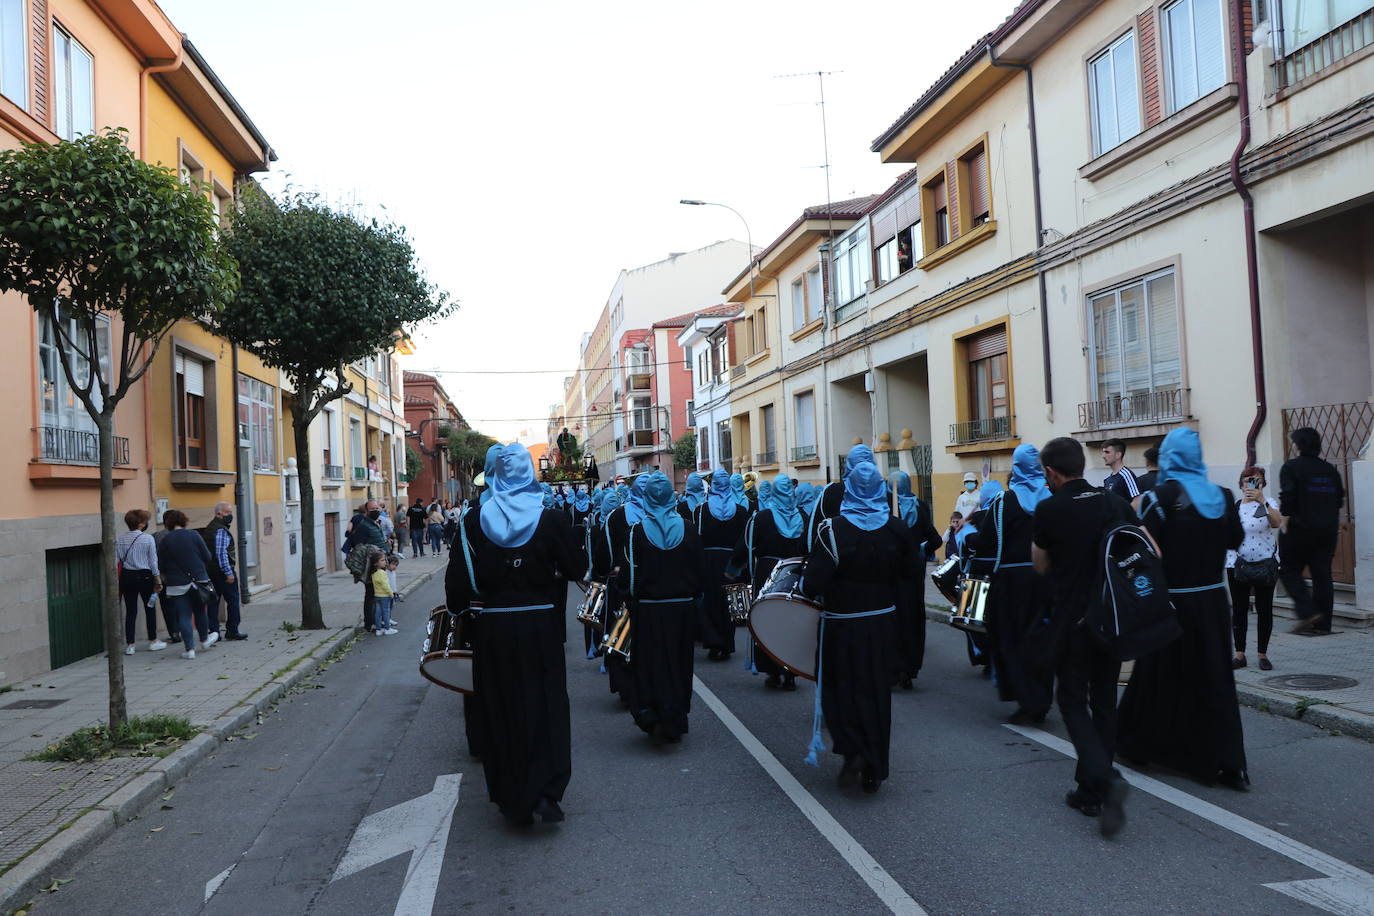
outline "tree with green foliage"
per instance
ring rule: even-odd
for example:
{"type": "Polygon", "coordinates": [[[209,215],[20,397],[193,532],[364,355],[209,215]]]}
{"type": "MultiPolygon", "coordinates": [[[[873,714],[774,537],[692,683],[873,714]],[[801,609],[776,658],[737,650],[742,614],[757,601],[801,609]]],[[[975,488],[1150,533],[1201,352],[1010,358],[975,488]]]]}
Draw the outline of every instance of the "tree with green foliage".
{"type": "Polygon", "coordinates": [[[678,470],[694,470],[696,465],[696,433],[694,429],[686,432],[673,442],[672,449],[674,468],[678,470]]]}
{"type": "Polygon", "coordinates": [[[93,421],[100,471],[101,546],[104,570],[102,618],[108,665],[110,726],[115,729],[128,721],[122,662],[124,639],[116,573],[114,489],[114,418],[119,405],[153,362],[163,337],[178,320],[212,315],[234,291],[238,273],[218,238],[216,214],[203,190],[181,182],[174,171],[142,162],[128,148],[126,131],[110,129],[53,145],[33,144],[0,153],[0,292],[19,292],[28,299],[57,355],[48,372],[61,371],[69,389],[93,421]]]}
{"type": "Polygon", "coordinates": [[[495,439],[471,429],[453,429],[448,438],[448,453],[451,464],[466,475],[468,483],[484,469],[486,454],[491,445],[497,444],[495,439]]]}
{"type": "Polygon", "coordinates": [[[392,347],[396,339],[421,323],[447,316],[457,306],[424,277],[405,228],[374,219],[365,221],[330,207],[313,194],[295,193],[276,201],[259,189],[246,188],[226,240],[228,249],[240,266],[241,283],[236,296],[214,317],[216,331],[286,375],[296,391],[290,408],[299,472],[302,525],[302,627],[315,630],[324,627],[318,587],[317,554],[310,426],[325,405],[350,393],[345,367],[392,347]]]}
{"type": "Polygon", "coordinates": [[[414,481],[423,469],[422,457],[410,443],[406,443],[405,460],[407,481],[414,481]]]}

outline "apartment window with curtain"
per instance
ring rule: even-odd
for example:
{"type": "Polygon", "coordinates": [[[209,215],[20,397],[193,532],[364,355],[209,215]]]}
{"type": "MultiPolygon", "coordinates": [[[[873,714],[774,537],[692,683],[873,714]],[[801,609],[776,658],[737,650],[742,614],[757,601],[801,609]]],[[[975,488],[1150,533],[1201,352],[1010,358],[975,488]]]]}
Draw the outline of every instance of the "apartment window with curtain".
{"type": "MultiPolygon", "coordinates": [[[[1345,25],[1374,7],[1374,0],[1275,0],[1272,6],[1279,9],[1282,19],[1282,54],[1288,55],[1345,25]]],[[[1363,29],[1357,29],[1349,36],[1339,56],[1346,56],[1353,50],[1367,45],[1369,40],[1363,29]]]]}
{"type": "Polygon", "coordinates": [[[1089,62],[1089,86],[1094,156],[1107,152],[1139,133],[1141,125],[1139,84],[1138,80],[1135,32],[1127,32],[1089,62]]]}
{"type": "Polygon", "coordinates": [[[967,361],[969,414],[965,419],[966,428],[956,437],[956,441],[970,441],[1008,438],[1011,434],[1010,421],[1011,411],[1007,325],[1001,325],[966,340],[964,344],[967,361]]]}
{"type": "Polygon", "coordinates": [[[206,379],[213,371],[213,365],[179,350],[175,356],[175,412],[177,436],[177,466],[186,469],[206,469],[212,467],[207,445],[207,392],[206,379]]]}
{"type": "Polygon", "coordinates": [[[53,30],[52,82],[55,132],[65,141],[94,132],[94,87],[93,58],[87,50],[59,25],[55,24],[53,30]]]}
{"type": "Polygon", "coordinates": [[[275,387],[259,380],[240,374],[239,379],[239,401],[238,405],[240,438],[247,432],[246,440],[250,444],[254,471],[273,472],[277,470],[275,447],[275,387]]]}
{"type": "MultiPolygon", "coordinates": [[[[1178,307],[1173,267],[1088,297],[1091,325],[1090,353],[1096,400],[1128,399],[1138,401],[1167,395],[1182,388],[1182,372],[1178,307]]],[[[1137,407],[1150,406],[1142,402],[1137,407]]]]}
{"type": "Polygon", "coordinates": [[[817,320],[820,316],[823,305],[823,291],[821,281],[820,265],[816,264],[791,283],[791,297],[794,332],[817,320]]]}
{"type": "Polygon", "coordinates": [[[1169,113],[1176,112],[1224,84],[1226,77],[1226,17],[1221,0],[1179,0],[1162,10],[1167,101],[1169,113]]]}
{"type": "Polygon", "coordinates": [[[793,461],[815,458],[817,454],[814,392],[808,391],[794,395],[794,421],[793,428],[795,440],[792,457],[793,461]]]}
{"type": "MultiPolygon", "coordinates": [[[[96,431],[95,423],[69,383],[61,364],[61,346],[51,320],[47,315],[39,315],[39,381],[41,392],[41,426],[92,433],[96,431]]],[[[61,318],[63,332],[70,344],[69,356],[77,385],[83,387],[89,382],[91,365],[86,335],[75,317],[63,314],[61,318]]],[[[110,379],[110,328],[108,319],[99,318],[96,325],[97,357],[103,378],[110,379]]],[[[92,388],[91,397],[98,408],[102,404],[98,386],[92,388]]],[[[97,460],[99,455],[93,455],[91,460],[97,460]]]]}
{"type": "Polygon", "coordinates": [[[832,254],[835,283],[835,304],[837,308],[842,306],[864,294],[871,274],[871,261],[867,249],[867,230],[861,225],[837,241],[832,254]]]}
{"type": "Polygon", "coordinates": [[[26,0],[0,0],[0,93],[23,109],[28,110],[28,80],[27,27],[26,0]]]}

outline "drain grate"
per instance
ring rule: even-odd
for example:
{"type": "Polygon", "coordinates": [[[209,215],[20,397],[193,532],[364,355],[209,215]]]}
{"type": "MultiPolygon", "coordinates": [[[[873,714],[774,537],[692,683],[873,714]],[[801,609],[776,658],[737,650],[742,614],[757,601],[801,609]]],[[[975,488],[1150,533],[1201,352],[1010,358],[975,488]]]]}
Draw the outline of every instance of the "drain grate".
{"type": "Polygon", "coordinates": [[[50,709],[68,701],[64,699],[31,699],[29,700],[22,700],[0,707],[0,709],[9,710],[25,710],[50,709]]]}
{"type": "Polygon", "coordinates": [[[1354,679],[1342,676],[1315,674],[1296,674],[1267,677],[1261,683],[1283,689],[1314,691],[1348,689],[1357,686],[1359,682],[1354,679]]]}

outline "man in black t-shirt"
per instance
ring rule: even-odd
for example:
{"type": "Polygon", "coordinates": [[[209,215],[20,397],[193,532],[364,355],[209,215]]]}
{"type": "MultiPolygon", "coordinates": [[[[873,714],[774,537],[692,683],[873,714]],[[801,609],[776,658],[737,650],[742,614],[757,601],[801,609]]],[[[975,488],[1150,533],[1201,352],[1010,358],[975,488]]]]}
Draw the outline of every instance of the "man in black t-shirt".
{"type": "Polygon", "coordinates": [[[1082,623],[1097,580],[1101,537],[1109,526],[1137,523],[1129,503],[1114,494],[1094,488],[1083,479],[1085,456],[1081,444],[1071,438],[1057,438],[1046,444],[1039,454],[1052,495],[1035,509],[1032,556],[1036,571],[1051,578],[1054,627],[1062,634],[1057,671],[1057,703],[1078,757],[1076,772],[1077,789],[1067,794],[1066,803],[1088,816],[1101,816],[1101,833],[1112,837],[1125,822],[1123,802],[1127,786],[1112,766],[1115,745],[1119,659],[1096,642],[1082,623]]]}
{"type": "Polygon", "coordinates": [[[1332,563],[1338,540],[1342,509],[1346,496],[1340,473],[1333,465],[1321,459],[1321,436],[1315,429],[1304,427],[1293,431],[1289,437],[1300,455],[1283,463],[1280,473],[1280,512],[1287,520],[1286,531],[1280,536],[1279,553],[1281,560],[1280,577],[1288,594],[1293,600],[1298,620],[1292,631],[1298,634],[1309,630],[1320,635],[1331,633],[1333,606],[1332,563]],[[1304,568],[1310,574],[1312,585],[1310,591],[1303,577],[1304,568]]]}
{"type": "Polygon", "coordinates": [[[407,522],[413,558],[424,555],[425,545],[425,535],[427,523],[427,513],[421,498],[417,497],[414,504],[407,509],[407,522]]]}
{"type": "Polygon", "coordinates": [[[1133,501],[1141,492],[1134,472],[1125,465],[1126,443],[1117,437],[1104,442],[1101,451],[1104,463],[1111,473],[1104,480],[1103,489],[1112,492],[1128,501],[1133,501]]]}

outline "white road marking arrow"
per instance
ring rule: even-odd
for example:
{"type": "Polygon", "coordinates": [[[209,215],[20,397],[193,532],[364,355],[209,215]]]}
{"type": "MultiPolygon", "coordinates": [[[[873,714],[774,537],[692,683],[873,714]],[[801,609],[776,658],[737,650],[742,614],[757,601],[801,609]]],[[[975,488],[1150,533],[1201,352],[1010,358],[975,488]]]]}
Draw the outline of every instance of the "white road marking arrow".
{"type": "MultiPolygon", "coordinates": [[[[1205,819],[1221,827],[1327,876],[1323,878],[1265,884],[1264,886],[1339,916],[1367,916],[1374,911],[1374,875],[1216,805],[1190,795],[1167,784],[1118,764],[1124,779],[1132,786],[1205,819]]],[[[1007,725],[1008,729],[1076,759],[1073,747],[1069,742],[1035,728],[1007,725]]]]}
{"type": "Polygon", "coordinates": [[[432,792],[425,795],[369,815],[360,822],[351,839],[347,850],[330,881],[336,881],[403,854],[410,854],[410,861],[395,912],[396,916],[428,916],[432,911],[453,813],[458,803],[461,773],[437,776],[432,792]]]}
{"type": "Polygon", "coordinates": [[[238,863],[236,862],[208,881],[205,886],[204,895],[204,902],[208,902],[228,878],[238,863]]]}

